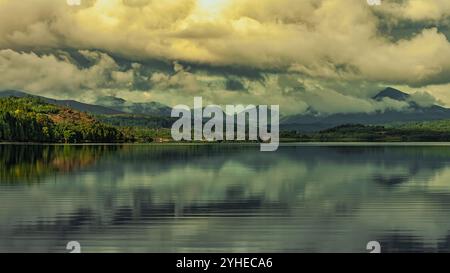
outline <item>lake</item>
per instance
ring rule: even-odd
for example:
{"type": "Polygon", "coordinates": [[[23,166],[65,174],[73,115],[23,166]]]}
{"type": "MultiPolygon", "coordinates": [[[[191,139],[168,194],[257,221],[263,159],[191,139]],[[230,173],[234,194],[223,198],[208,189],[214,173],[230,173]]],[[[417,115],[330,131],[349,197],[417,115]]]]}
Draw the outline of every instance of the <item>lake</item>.
{"type": "Polygon", "coordinates": [[[68,252],[65,245],[70,241],[79,241],[83,252],[368,252],[365,245],[370,241],[379,241],[383,252],[435,251],[450,252],[450,146],[429,144],[390,145],[386,144],[284,144],[275,152],[259,152],[259,145],[220,144],[206,145],[16,145],[9,144],[0,145],[0,252],[68,252]]]}

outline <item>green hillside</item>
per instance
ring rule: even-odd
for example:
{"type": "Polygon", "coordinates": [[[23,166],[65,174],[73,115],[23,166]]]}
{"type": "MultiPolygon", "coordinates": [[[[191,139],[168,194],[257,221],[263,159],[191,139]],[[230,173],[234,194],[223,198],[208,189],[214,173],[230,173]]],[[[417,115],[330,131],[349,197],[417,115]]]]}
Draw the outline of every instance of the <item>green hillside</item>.
{"type": "Polygon", "coordinates": [[[388,128],[397,128],[403,130],[411,130],[416,131],[418,130],[430,132],[435,132],[450,133],[450,120],[441,120],[437,121],[426,121],[420,122],[400,123],[396,123],[385,126],[388,128]]]}
{"type": "MultiPolygon", "coordinates": [[[[171,122],[170,118],[160,119],[149,117],[123,115],[117,116],[100,116],[96,118],[86,113],[77,111],[69,108],[47,103],[38,98],[28,97],[19,98],[10,97],[8,98],[0,98],[0,141],[21,142],[68,143],[105,143],[138,142],[167,141],[171,139],[169,126],[171,122]]],[[[439,121],[401,123],[375,126],[355,124],[342,125],[315,133],[301,133],[294,131],[281,132],[281,141],[375,141],[450,141],[450,120],[441,120],[439,121]]]]}
{"type": "Polygon", "coordinates": [[[293,131],[281,132],[281,140],[300,141],[321,141],[325,142],[332,141],[352,141],[385,142],[389,141],[398,142],[411,142],[415,141],[420,142],[429,141],[446,142],[450,141],[450,120],[442,120],[438,121],[432,121],[418,122],[402,123],[383,125],[372,125],[350,124],[342,125],[329,129],[314,133],[300,133],[293,131]]]}
{"type": "Polygon", "coordinates": [[[98,121],[88,114],[71,109],[46,103],[38,98],[27,97],[21,98],[10,97],[0,99],[0,141],[39,142],[58,142],[73,143],[96,142],[123,142],[131,140],[133,135],[127,135],[116,127],[104,124],[98,121]]]}

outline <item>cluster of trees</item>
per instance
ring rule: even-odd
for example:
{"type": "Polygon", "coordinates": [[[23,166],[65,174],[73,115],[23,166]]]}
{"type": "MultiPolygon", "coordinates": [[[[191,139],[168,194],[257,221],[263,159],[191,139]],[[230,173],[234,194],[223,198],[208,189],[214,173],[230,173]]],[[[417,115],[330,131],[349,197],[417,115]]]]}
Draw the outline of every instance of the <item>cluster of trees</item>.
{"type": "Polygon", "coordinates": [[[48,127],[44,126],[45,125],[39,123],[36,118],[25,116],[23,116],[8,112],[0,112],[0,140],[7,141],[46,141],[50,138],[46,134],[48,135],[48,127]]]}
{"type": "Polygon", "coordinates": [[[400,141],[404,142],[417,141],[450,141],[450,120],[442,120],[440,121],[420,122],[381,126],[377,125],[346,124],[318,132],[308,133],[302,133],[294,131],[282,132],[280,136],[282,140],[284,139],[288,139],[292,141],[316,141],[320,142],[335,141],[354,141],[381,142],[392,141],[396,142],[400,141]]]}
{"type": "Polygon", "coordinates": [[[65,115],[56,122],[51,117],[57,117],[67,109],[57,106],[45,103],[37,98],[14,98],[13,97],[0,99],[0,141],[39,142],[60,142],[71,143],[94,142],[124,142],[128,140],[124,133],[117,128],[97,121],[91,118],[79,119],[65,115]]]}
{"type": "Polygon", "coordinates": [[[56,124],[52,130],[53,134],[53,141],[62,141],[66,143],[99,142],[111,143],[112,142],[124,142],[127,140],[122,132],[118,129],[114,127],[97,122],[89,124],[85,123],[79,124],[73,124],[69,122],[64,122],[56,124]]]}

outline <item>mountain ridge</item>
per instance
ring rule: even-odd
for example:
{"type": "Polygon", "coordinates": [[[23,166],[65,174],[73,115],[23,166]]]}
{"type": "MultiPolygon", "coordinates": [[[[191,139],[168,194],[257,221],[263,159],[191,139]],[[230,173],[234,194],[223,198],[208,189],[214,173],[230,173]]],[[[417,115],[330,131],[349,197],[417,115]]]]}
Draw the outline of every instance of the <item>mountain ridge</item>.
{"type": "Polygon", "coordinates": [[[137,103],[126,101],[125,99],[112,96],[105,96],[97,98],[95,104],[110,108],[119,111],[130,114],[134,114],[154,116],[170,117],[171,115],[172,108],[168,106],[161,103],[152,101],[153,102],[143,102],[137,103]]]}
{"type": "MultiPolygon", "coordinates": [[[[433,105],[426,107],[422,107],[411,100],[411,95],[394,88],[388,87],[374,95],[371,99],[375,101],[380,101],[387,98],[392,100],[408,102],[409,106],[408,111],[392,110],[388,110],[383,112],[365,113],[340,113],[325,115],[320,115],[312,110],[305,114],[298,114],[282,117],[280,121],[280,130],[294,130],[308,132],[323,130],[345,124],[379,125],[400,122],[430,121],[450,119],[450,109],[437,105],[433,105]]],[[[156,102],[149,102],[135,103],[126,101],[125,99],[112,96],[107,96],[98,98],[96,103],[100,103],[100,105],[83,103],[73,100],[60,100],[39,96],[29,94],[25,92],[14,90],[5,90],[0,92],[0,97],[6,97],[10,96],[21,97],[25,97],[30,96],[39,98],[48,103],[71,108],[80,111],[98,115],[116,117],[113,122],[120,125],[131,123],[130,119],[135,119],[138,117],[151,117],[151,120],[146,119],[136,123],[144,125],[148,124],[159,125],[163,124],[166,128],[170,120],[171,108],[163,104],[156,102]],[[164,122],[158,122],[157,119],[162,119],[164,122]]]]}
{"type": "Polygon", "coordinates": [[[388,98],[399,101],[405,101],[412,96],[399,90],[391,87],[387,87],[371,98],[378,101],[380,101],[385,98],[388,98]]]}
{"type": "Polygon", "coordinates": [[[326,115],[318,115],[311,111],[306,114],[297,114],[284,117],[280,122],[280,126],[282,130],[295,130],[309,132],[324,130],[345,124],[352,124],[375,125],[387,124],[395,122],[435,121],[437,120],[450,119],[450,109],[434,104],[427,107],[422,107],[412,100],[410,95],[392,87],[388,87],[374,95],[371,99],[375,101],[381,101],[387,98],[398,101],[407,102],[409,107],[406,111],[392,110],[388,110],[383,112],[365,113],[338,113],[326,115]]]}
{"type": "Polygon", "coordinates": [[[74,100],[59,100],[42,96],[35,95],[27,93],[22,91],[14,90],[2,90],[0,93],[0,98],[11,97],[16,97],[20,98],[29,97],[33,97],[41,99],[46,102],[52,104],[71,108],[83,112],[88,112],[93,114],[114,115],[121,114],[125,114],[125,113],[117,110],[108,108],[100,105],[96,105],[84,103],[74,100]]]}

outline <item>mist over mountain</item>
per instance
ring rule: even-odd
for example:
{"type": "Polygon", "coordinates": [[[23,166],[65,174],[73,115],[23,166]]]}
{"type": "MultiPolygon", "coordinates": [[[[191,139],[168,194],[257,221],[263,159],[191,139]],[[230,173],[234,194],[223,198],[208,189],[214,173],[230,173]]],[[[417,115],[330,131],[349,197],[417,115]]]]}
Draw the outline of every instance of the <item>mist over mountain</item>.
{"type": "Polygon", "coordinates": [[[373,113],[341,113],[325,115],[315,112],[313,108],[305,114],[300,114],[283,117],[280,122],[281,130],[295,130],[307,132],[310,131],[316,131],[330,128],[344,124],[355,124],[374,125],[401,122],[424,121],[430,121],[446,119],[450,119],[450,109],[434,104],[428,105],[412,100],[412,96],[394,88],[388,87],[372,97],[372,100],[377,101],[388,99],[406,103],[409,107],[401,111],[395,110],[378,111],[373,113]]]}
{"type": "Polygon", "coordinates": [[[372,98],[373,99],[379,101],[384,100],[382,99],[389,98],[395,100],[402,101],[406,101],[409,97],[410,99],[410,95],[394,88],[388,87],[387,87],[372,98]]]}
{"type": "MultiPolygon", "coordinates": [[[[408,107],[402,110],[393,110],[379,111],[371,113],[348,113],[326,114],[321,113],[311,108],[305,113],[292,115],[281,117],[280,122],[280,130],[293,130],[305,132],[317,131],[326,129],[345,124],[379,125],[400,122],[430,121],[450,119],[450,109],[434,104],[425,104],[413,100],[413,96],[396,89],[388,87],[369,99],[375,101],[392,100],[405,103],[408,107]]],[[[171,109],[169,106],[156,102],[146,102],[138,103],[130,102],[122,98],[111,96],[100,97],[96,100],[96,104],[89,104],[83,103],[73,100],[60,100],[39,96],[35,96],[21,91],[13,90],[0,91],[0,97],[24,97],[28,96],[39,97],[45,102],[74,109],[79,111],[86,112],[97,115],[104,115],[114,117],[114,124],[124,126],[128,124],[153,127],[157,126],[170,127],[171,118],[170,120],[171,109]]]]}
{"type": "Polygon", "coordinates": [[[99,105],[113,109],[122,112],[132,114],[138,114],[145,115],[166,117],[170,117],[172,108],[165,105],[157,102],[153,102],[135,103],[124,100],[126,99],[119,98],[112,96],[104,96],[98,98],[95,103],[99,105]]]}
{"type": "Polygon", "coordinates": [[[56,99],[33,95],[21,91],[13,90],[5,90],[0,92],[0,97],[16,97],[20,98],[25,97],[34,97],[42,99],[45,102],[56,105],[67,107],[83,112],[87,112],[93,114],[112,115],[123,114],[124,112],[117,110],[98,105],[88,104],[80,102],[73,100],[58,100],[56,99]]]}

